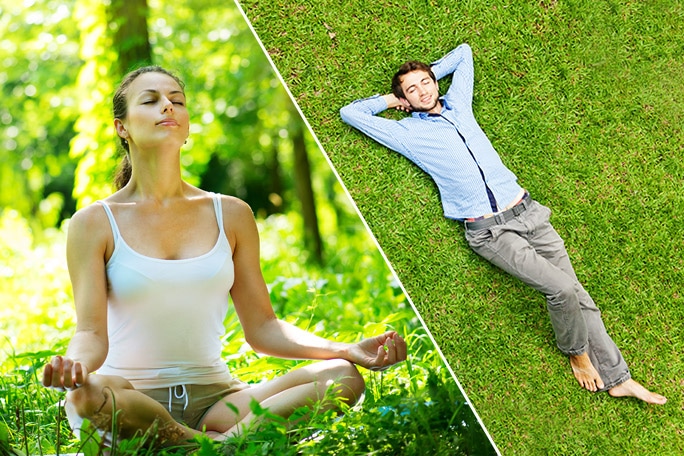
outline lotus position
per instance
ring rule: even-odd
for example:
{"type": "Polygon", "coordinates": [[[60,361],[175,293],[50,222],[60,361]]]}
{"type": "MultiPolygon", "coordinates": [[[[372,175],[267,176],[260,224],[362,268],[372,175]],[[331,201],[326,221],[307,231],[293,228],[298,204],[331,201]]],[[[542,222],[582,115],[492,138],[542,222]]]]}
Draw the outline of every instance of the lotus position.
{"type": "Polygon", "coordinates": [[[550,210],[537,202],[518,183],[516,176],[506,167],[475,119],[472,108],[474,74],[471,48],[464,43],[433,64],[411,61],[402,65],[392,79],[391,93],[354,101],[340,110],[342,120],[383,145],[407,158],[431,176],[438,187],[445,216],[464,223],[466,240],[474,251],[492,263],[544,294],[558,348],[569,357],[574,376],[582,387],[592,392],[607,391],[612,396],[632,396],[650,403],[663,404],[667,398],[648,390],[632,379],[628,367],[619,350],[607,333],[598,308],[577,279],[562,240],[549,222],[550,210]],[[396,121],[377,114],[392,108],[407,112],[411,115],[396,121]],[[439,96],[438,80],[447,75],[454,76],[444,97],[439,96]]]}
{"type": "Polygon", "coordinates": [[[218,440],[239,432],[255,418],[249,405],[254,399],[273,413],[287,417],[296,409],[330,397],[320,406],[330,408],[342,401],[352,405],[363,393],[365,384],[355,365],[379,370],[406,359],[406,343],[396,332],[388,332],[351,345],[323,339],[276,318],[260,268],[259,239],[254,217],[247,203],[232,197],[209,193],[186,183],[181,177],[180,150],[189,135],[189,117],[183,83],[176,76],[159,67],[144,67],[126,76],[114,96],[114,125],[125,151],[124,164],[117,180],[118,192],[75,213],[68,228],[67,259],[77,314],[77,328],[64,356],[55,356],[44,370],[43,385],[68,391],[65,408],[72,427],[77,431],[85,417],[105,434],[116,415],[121,438],[151,431],[159,444],[177,444],[203,431],[218,440]],[[230,295],[248,343],[257,351],[277,357],[322,360],[291,371],[271,381],[250,386],[231,376],[222,355],[223,321],[230,310],[230,295]]]}

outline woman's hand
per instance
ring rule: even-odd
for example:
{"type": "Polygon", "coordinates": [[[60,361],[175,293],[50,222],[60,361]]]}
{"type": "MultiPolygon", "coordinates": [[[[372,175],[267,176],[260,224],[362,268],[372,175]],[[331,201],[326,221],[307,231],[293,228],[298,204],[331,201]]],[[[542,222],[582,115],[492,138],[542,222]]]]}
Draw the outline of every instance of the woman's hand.
{"type": "Polygon", "coordinates": [[[407,348],[406,343],[402,337],[394,331],[390,331],[378,336],[362,340],[359,343],[351,345],[349,349],[350,361],[356,364],[372,370],[383,370],[392,365],[405,360],[407,355],[407,348]]]}
{"type": "Polygon", "coordinates": [[[46,365],[43,374],[43,386],[56,389],[60,391],[73,390],[84,385],[87,381],[88,375],[88,370],[85,364],[66,357],[59,356],[55,356],[50,363],[46,365]]]}

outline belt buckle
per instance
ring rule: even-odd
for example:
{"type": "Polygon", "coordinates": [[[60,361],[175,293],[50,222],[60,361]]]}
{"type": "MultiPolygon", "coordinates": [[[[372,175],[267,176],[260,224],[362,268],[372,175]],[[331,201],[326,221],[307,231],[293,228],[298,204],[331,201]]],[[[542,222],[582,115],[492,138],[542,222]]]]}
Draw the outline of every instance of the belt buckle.
{"type": "Polygon", "coordinates": [[[493,217],[496,224],[501,225],[505,224],[507,221],[505,214],[505,213],[509,211],[503,211],[505,212],[500,212],[494,215],[493,217]]]}

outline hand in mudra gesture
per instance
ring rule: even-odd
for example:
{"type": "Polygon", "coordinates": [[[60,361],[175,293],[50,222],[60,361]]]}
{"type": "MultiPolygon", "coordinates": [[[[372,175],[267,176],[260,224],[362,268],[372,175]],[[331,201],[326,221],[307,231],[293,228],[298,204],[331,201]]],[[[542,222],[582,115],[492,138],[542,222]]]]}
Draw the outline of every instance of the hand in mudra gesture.
{"type": "Polygon", "coordinates": [[[406,343],[402,337],[394,331],[390,331],[375,337],[365,339],[353,345],[350,349],[351,361],[370,370],[383,370],[392,365],[405,360],[407,353],[407,348],[406,343]]]}
{"type": "Polygon", "coordinates": [[[45,387],[52,388],[62,391],[73,390],[84,385],[87,381],[88,373],[87,367],[81,362],[75,361],[70,358],[61,356],[55,356],[50,363],[46,365],[43,374],[43,380],[42,382],[45,387]]]}

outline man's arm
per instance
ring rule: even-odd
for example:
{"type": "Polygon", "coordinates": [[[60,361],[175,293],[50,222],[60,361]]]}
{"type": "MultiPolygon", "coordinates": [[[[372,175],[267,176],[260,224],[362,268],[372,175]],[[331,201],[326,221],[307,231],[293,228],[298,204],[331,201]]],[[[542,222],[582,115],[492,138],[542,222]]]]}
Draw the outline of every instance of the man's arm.
{"type": "MultiPolygon", "coordinates": [[[[409,112],[409,105],[392,94],[386,95],[379,95],[355,101],[342,108],[340,114],[343,121],[385,146],[411,159],[410,152],[405,146],[402,138],[406,137],[407,131],[401,123],[395,120],[379,117],[378,114],[388,109],[397,109],[409,112]]],[[[457,102],[471,105],[473,89],[473,67],[471,50],[468,44],[464,43],[451,51],[440,59],[432,64],[432,69],[437,79],[453,74],[452,84],[447,93],[447,98],[456,97],[457,102]]]]}
{"type": "Polygon", "coordinates": [[[390,93],[391,94],[383,95],[382,97],[385,101],[387,105],[387,109],[394,109],[401,110],[406,112],[410,112],[411,108],[410,104],[404,99],[397,98],[394,94],[390,93]]]}
{"type": "Polygon", "coordinates": [[[450,74],[453,75],[451,84],[445,96],[448,102],[461,104],[462,103],[471,106],[473,96],[474,68],[471,48],[468,44],[464,43],[451,51],[442,58],[431,64],[431,67],[435,75],[438,80],[450,74]]]}
{"type": "Polygon", "coordinates": [[[406,105],[392,94],[387,95],[376,95],[368,98],[357,100],[343,107],[340,111],[341,118],[346,123],[355,128],[386,147],[402,154],[406,155],[408,151],[404,145],[402,138],[405,136],[406,130],[399,121],[386,118],[376,115],[388,109],[397,108],[403,110],[407,109],[406,105]]]}

